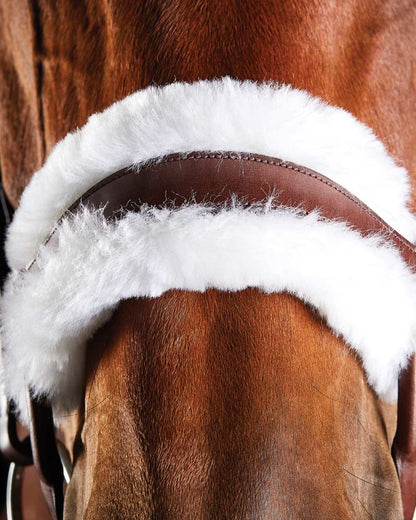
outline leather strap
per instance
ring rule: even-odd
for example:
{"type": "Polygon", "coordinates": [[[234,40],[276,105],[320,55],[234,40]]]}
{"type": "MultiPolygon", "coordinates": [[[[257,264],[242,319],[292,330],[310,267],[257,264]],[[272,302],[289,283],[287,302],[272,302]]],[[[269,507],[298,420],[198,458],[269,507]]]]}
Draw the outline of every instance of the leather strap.
{"type": "MultiPolygon", "coordinates": [[[[274,194],[274,204],[298,208],[306,213],[319,209],[319,214],[326,218],[344,221],[364,235],[381,233],[397,247],[410,269],[416,271],[416,248],[386,223],[366,205],[338,184],[313,170],[274,158],[254,154],[194,152],[185,157],[176,154],[168,156],[160,161],[147,164],[138,171],[133,167],[123,169],[109,176],[89,190],[65,212],[44,243],[58,239],[56,231],[61,220],[81,210],[83,206],[103,209],[104,216],[109,219],[119,219],[125,211],[138,211],[142,204],[161,206],[167,202],[175,201],[178,206],[189,200],[219,204],[229,201],[232,196],[236,196],[246,205],[262,201],[274,194]]],[[[405,520],[411,520],[416,500],[416,432],[415,365],[413,356],[410,366],[400,374],[398,405],[398,424],[392,452],[395,458],[402,492],[405,520]]],[[[46,483],[51,503],[60,504],[61,498],[56,495],[60,490],[51,474],[46,483]]],[[[34,428],[32,447],[37,465],[43,466],[36,458],[36,446],[44,442],[44,431],[34,428]]],[[[47,444],[55,446],[49,426],[47,444]]],[[[31,268],[36,262],[36,257],[27,268],[31,268]]]]}
{"type": "MultiPolygon", "coordinates": [[[[337,219],[347,222],[364,235],[375,233],[383,233],[399,249],[404,259],[412,269],[416,271],[416,251],[414,246],[392,228],[367,206],[352,194],[330,179],[310,169],[269,157],[252,154],[240,154],[228,152],[223,154],[213,153],[193,153],[185,157],[176,154],[168,156],[160,162],[147,164],[138,172],[133,167],[125,168],[111,175],[93,187],[80,197],[62,216],[44,243],[54,239],[61,220],[81,210],[82,206],[87,206],[93,209],[104,208],[104,216],[109,219],[120,218],[124,211],[138,211],[142,204],[160,206],[173,200],[179,206],[189,200],[219,204],[229,201],[234,194],[247,205],[266,200],[270,195],[274,195],[274,204],[300,208],[309,213],[318,208],[321,215],[328,219],[337,219]]],[[[34,264],[35,258],[28,268],[34,264]]]]}
{"type": "Polygon", "coordinates": [[[34,464],[40,477],[42,489],[52,520],[62,520],[63,516],[63,503],[64,501],[63,488],[64,479],[62,466],[56,444],[55,433],[52,411],[43,399],[34,399],[28,390],[28,408],[30,420],[30,435],[34,464]]]}
{"type": "Polygon", "coordinates": [[[399,477],[405,520],[412,520],[416,505],[416,367],[415,356],[413,355],[407,368],[403,370],[399,378],[397,417],[397,428],[392,448],[392,455],[395,461],[399,477]]]}

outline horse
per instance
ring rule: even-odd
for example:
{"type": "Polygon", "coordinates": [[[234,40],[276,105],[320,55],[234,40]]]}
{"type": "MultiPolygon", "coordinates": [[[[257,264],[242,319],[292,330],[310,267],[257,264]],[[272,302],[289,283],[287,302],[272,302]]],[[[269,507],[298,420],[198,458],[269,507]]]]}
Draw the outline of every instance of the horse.
{"type": "Polygon", "coordinates": [[[2,180],[8,201],[18,212],[8,236],[8,258],[17,279],[28,266],[39,244],[41,253],[25,274],[39,287],[46,264],[51,274],[60,268],[61,278],[50,278],[46,308],[31,296],[13,302],[6,288],[2,313],[5,343],[23,331],[13,364],[9,359],[7,382],[20,388],[12,393],[24,422],[30,423],[20,389],[29,377],[37,397],[51,395],[60,443],[68,450],[72,471],[63,502],[64,518],[204,518],[411,518],[414,503],[403,508],[399,477],[391,451],[396,426],[395,383],[412,352],[400,335],[413,330],[412,275],[396,251],[372,234],[363,238],[341,222],[322,219],[315,211],[287,199],[288,212],[275,205],[280,189],[270,190],[278,171],[320,181],[317,197],[325,185],[352,201],[339,184],[363,200],[410,241],[416,239],[412,213],[416,200],[407,193],[416,183],[414,59],[416,8],[404,0],[335,3],[322,1],[164,2],[63,1],[58,4],[46,1],[1,3],[1,112],[0,147],[2,180]],[[102,222],[104,208],[99,203],[93,212],[72,205],[107,174],[125,180],[134,164],[139,164],[150,202],[138,200],[114,222],[102,222]],[[139,294],[131,290],[139,276],[137,268],[127,282],[127,265],[151,228],[159,230],[158,240],[145,242],[144,252],[176,246],[172,271],[151,257],[147,270],[163,280],[139,294]],[[280,221],[293,253],[280,267],[281,283],[261,277],[272,271],[283,250],[269,251],[266,231],[280,221]],[[80,276],[77,290],[81,296],[85,285],[89,300],[74,300],[69,322],[62,291],[67,279],[80,276]],[[124,291],[120,302],[109,301],[105,310],[92,306],[112,283],[124,291]],[[109,279],[97,277],[107,247],[116,270],[109,279]],[[59,335],[59,349],[44,350],[59,321],[66,332],[59,335]],[[77,226],[65,222],[57,243],[56,222],[69,209],[77,226]],[[131,106],[140,111],[144,126],[123,117],[131,106]],[[365,348],[368,329],[385,358],[365,348]],[[392,337],[402,346],[399,362],[388,352],[392,337]],[[252,175],[262,190],[256,197],[245,181],[252,175]],[[338,282],[351,299],[330,297],[338,282]],[[27,342],[37,351],[23,371],[27,342]],[[302,289],[286,284],[291,275],[295,281],[302,266],[302,289]],[[46,235],[58,262],[48,264],[46,235]],[[128,241],[122,243],[112,232],[122,226],[128,241]],[[86,127],[55,146],[65,135],[83,126],[94,113],[86,127]],[[85,346],[69,366],[81,336],[85,346]],[[25,335],[28,322],[35,323],[33,336],[25,335]],[[216,171],[229,180],[235,199],[216,171]],[[210,273],[206,284],[199,281],[200,271],[210,273]],[[191,179],[194,184],[177,186],[178,179],[191,179]],[[91,291],[84,280],[97,280],[91,291]],[[244,283],[247,272],[257,281],[244,283]],[[227,225],[234,232],[220,235],[227,225]],[[238,164],[237,181],[231,175],[238,164]],[[111,238],[101,247],[103,235],[111,238]]]}

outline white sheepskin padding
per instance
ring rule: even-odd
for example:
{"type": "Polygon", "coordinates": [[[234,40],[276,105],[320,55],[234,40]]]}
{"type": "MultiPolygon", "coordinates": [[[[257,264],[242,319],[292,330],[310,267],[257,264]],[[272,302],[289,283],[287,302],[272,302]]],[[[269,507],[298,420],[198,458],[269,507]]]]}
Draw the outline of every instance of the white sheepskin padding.
{"type": "Polygon", "coordinates": [[[178,208],[155,209],[146,207],[115,222],[106,222],[101,212],[84,211],[63,221],[56,232],[57,240],[41,245],[59,218],[74,201],[96,183],[119,169],[134,164],[139,171],[144,162],[172,153],[198,151],[230,151],[270,155],[317,170],[350,190],[411,241],[416,238],[415,218],[408,209],[409,189],[406,171],[395,163],[371,131],[342,109],[336,108],[291,87],[235,81],[228,79],[154,87],[136,93],[89,119],[85,127],[62,140],[26,189],[8,234],[7,255],[12,269],[1,302],[3,357],[3,378],[9,395],[16,403],[25,419],[25,388],[29,386],[39,395],[48,395],[57,413],[71,411],[79,402],[84,382],[85,345],[89,337],[107,320],[118,302],[129,297],[157,296],[170,289],[204,291],[210,288],[232,291],[255,287],[268,293],[287,291],[315,307],[335,333],[340,335],[361,356],[369,382],[383,399],[395,397],[398,372],[413,352],[416,327],[416,276],[405,264],[397,250],[380,236],[364,237],[341,222],[329,222],[315,213],[306,216],[293,209],[277,208],[270,203],[244,210],[237,202],[221,209],[192,204],[178,208]],[[37,261],[29,271],[23,269],[37,256],[37,261]]]}
{"type": "Polygon", "coordinates": [[[135,93],[116,103],[102,113],[93,115],[82,129],[68,135],[55,147],[42,169],[37,172],[24,192],[7,240],[7,254],[10,265],[16,269],[24,268],[32,259],[41,243],[62,213],[88,189],[111,173],[133,164],[139,165],[153,158],[173,153],[200,151],[231,151],[263,154],[308,167],[330,178],[351,192],[369,206],[394,228],[411,241],[416,240],[415,220],[406,207],[409,197],[409,187],[406,169],[397,165],[371,130],[342,109],[330,106],[302,91],[274,84],[258,84],[249,81],[239,82],[226,78],[221,80],[171,84],[161,88],[151,87],[135,93]]]}
{"type": "Polygon", "coordinates": [[[100,215],[86,210],[72,221],[68,220],[59,228],[59,245],[41,248],[36,268],[24,273],[14,272],[6,285],[2,307],[5,374],[9,391],[22,410],[25,402],[25,385],[31,385],[37,392],[51,397],[56,409],[69,411],[77,404],[83,384],[84,350],[86,339],[103,323],[119,300],[137,296],[157,296],[172,288],[201,291],[212,287],[232,291],[253,287],[269,292],[288,291],[316,307],[335,332],[340,334],[361,356],[370,382],[383,397],[394,397],[398,371],[412,349],[412,342],[416,329],[416,277],[407,268],[397,251],[376,237],[364,238],[342,223],[321,221],[315,213],[305,217],[292,210],[282,209],[246,210],[236,207],[216,212],[200,205],[191,205],[180,209],[143,209],[139,214],[128,214],[120,222],[108,223],[100,215]]]}

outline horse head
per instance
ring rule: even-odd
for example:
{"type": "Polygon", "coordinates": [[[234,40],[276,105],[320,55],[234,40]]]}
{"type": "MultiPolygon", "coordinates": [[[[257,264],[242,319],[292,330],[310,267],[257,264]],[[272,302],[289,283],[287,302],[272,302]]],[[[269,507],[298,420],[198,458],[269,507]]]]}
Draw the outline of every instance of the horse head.
{"type": "MultiPolygon", "coordinates": [[[[382,48],[386,35],[357,30],[364,23],[377,27],[388,17],[390,62],[402,72],[406,61],[397,33],[416,13],[394,20],[386,12],[350,8],[357,25],[343,37],[345,52],[334,58],[328,30],[346,32],[345,9],[332,18],[330,6],[264,5],[235,9],[227,2],[215,9],[207,3],[199,17],[184,2],[161,11],[153,5],[107,9],[102,27],[91,22],[74,31],[81,19],[101,19],[98,14],[60,12],[61,25],[48,6],[30,14],[22,8],[19,19],[43,28],[34,53],[43,66],[33,65],[38,87],[27,129],[36,145],[25,158],[21,177],[12,175],[9,140],[1,143],[6,193],[14,204],[27,183],[7,236],[6,251],[11,270],[2,297],[3,379],[22,421],[31,426],[32,457],[40,470],[53,514],[69,519],[130,518],[403,518],[402,498],[413,487],[412,472],[402,472],[411,484],[400,481],[391,448],[396,429],[397,381],[413,353],[416,322],[415,219],[410,210],[410,182],[406,169],[392,158],[396,155],[409,169],[414,165],[407,122],[414,109],[404,110],[410,96],[408,83],[399,82],[400,96],[378,86],[384,73],[377,54],[357,58],[356,40],[382,48]],[[371,89],[352,82],[361,59],[367,65],[371,89]],[[53,443],[55,434],[69,473],[63,502],[59,455],[53,443]],[[70,59],[81,79],[66,71],[67,53],[76,40],[80,50],[70,59]],[[32,166],[45,156],[49,158],[28,183],[32,166]],[[404,118],[392,120],[389,110],[373,112],[380,107],[391,107],[404,118]],[[315,43],[305,46],[306,19],[315,43]],[[58,97],[63,114],[56,118],[58,97]]],[[[411,404],[401,400],[407,426],[413,419],[411,404]]],[[[17,72],[23,70],[18,54],[6,54],[17,72]]],[[[12,132],[24,110],[5,118],[12,132]]],[[[414,498],[411,492],[405,514],[410,518],[414,498]]],[[[19,85],[28,89],[27,76],[19,76],[19,85]]],[[[414,383],[402,379],[404,393],[414,383]]],[[[13,22],[14,8],[3,8],[13,22]]]]}

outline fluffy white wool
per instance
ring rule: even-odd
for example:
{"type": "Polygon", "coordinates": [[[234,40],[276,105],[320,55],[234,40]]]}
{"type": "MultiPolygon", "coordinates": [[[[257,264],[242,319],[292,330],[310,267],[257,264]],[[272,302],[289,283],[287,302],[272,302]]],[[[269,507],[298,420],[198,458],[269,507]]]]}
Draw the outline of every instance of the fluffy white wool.
{"type": "Polygon", "coordinates": [[[216,214],[206,207],[191,205],[177,210],[147,209],[138,214],[129,214],[117,223],[107,223],[98,215],[87,211],[61,226],[58,246],[41,248],[37,269],[26,273],[14,273],[6,285],[3,308],[4,340],[6,347],[4,362],[8,390],[22,408],[24,405],[24,384],[32,385],[38,392],[50,395],[57,409],[70,410],[78,401],[82,387],[84,346],[88,336],[106,319],[116,303],[123,299],[135,296],[157,296],[172,288],[200,291],[212,287],[233,291],[255,286],[266,292],[288,291],[316,307],[335,331],[341,334],[362,357],[369,381],[382,396],[393,396],[399,368],[411,350],[411,342],[416,330],[416,277],[409,272],[398,253],[375,237],[365,239],[342,223],[320,221],[315,213],[304,218],[292,210],[244,210],[237,207],[226,209],[216,214]]]}
{"type": "Polygon", "coordinates": [[[7,253],[13,271],[7,283],[1,306],[4,378],[8,391],[25,414],[25,388],[28,384],[39,394],[48,394],[56,410],[67,411],[77,405],[83,386],[85,343],[122,299],[137,296],[156,296],[171,288],[202,291],[210,287],[234,291],[253,286],[267,292],[288,291],[315,306],[334,332],[341,335],[362,358],[369,382],[383,398],[394,397],[398,372],[413,349],[416,326],[416,275],[410,272],[395,249],[376,237],[363,237],[341,223],[323,221],[315,214],[305,217],[289,209],[242,209],[238,205],[217,211],[193,204],[176,210],[143,209],[139,214],[130,214],[117,223],[106,223],[100,213],[85,211],[72,220],[65,220],[57,232],[57,242],[40,245],[64,210],[92,185],[120,168],[133,164],[140,165],[152,158],[176,152],[209,151],[261,152],[320,171],[353,192],[408,238],[416,238],[415,219],[407,209],[408,183],[405,169],[398,167],[371,131],[346,112],[286,86],[263,85],[227,80],[176,85],[139,91],[92,118],[83,129],[66,137],[55,149],[25,191],[8,236],[7,253]],[[31,261],[39,249],[38,261],[29,272],[18,272],[31,261]]]}
{"type": "Polygon", "coordinates": [[[216,81],[201,81],[193,84],[175,83],[161,88],[151,87],[135,93],[112,106],[102,113],[93,115],[82,129],[66,136],[55,148],[42,169],[36,173],[22,197],[19,210],[10,229],[7,250],[10,265],[17,269],[25,267],[31,260],[40,244],[64,210],[90,187],[110,173],[132,164],[138,165],[152,158],[176,152],[207,151],[229,151],[259,153],[298,163],[324,174],[343,186],[367,204],[392,226],[411,241],[416,239],[415,219],[406,209],[409,191],[406,171],[397,165],[369,128],[359,122],[350,114],[342,109],[330,106],[304,92],[285,86],[239,82],[227,78],[216,81]]]}

